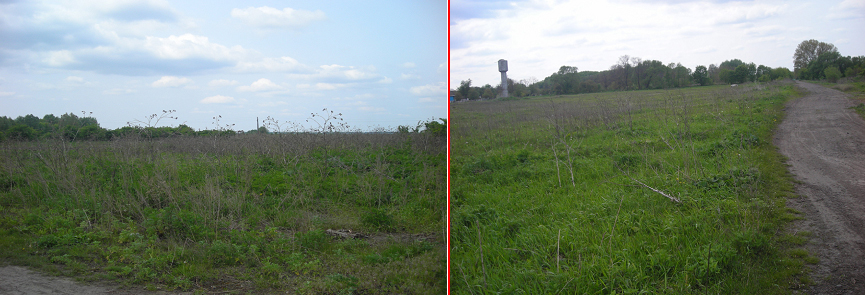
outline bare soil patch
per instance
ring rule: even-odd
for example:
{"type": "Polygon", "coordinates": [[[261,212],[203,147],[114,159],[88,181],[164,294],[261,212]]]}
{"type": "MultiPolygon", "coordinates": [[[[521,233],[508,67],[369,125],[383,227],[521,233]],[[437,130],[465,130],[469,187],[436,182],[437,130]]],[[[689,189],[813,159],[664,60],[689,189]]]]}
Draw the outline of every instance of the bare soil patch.
{"type": "Polygon", "coordinates": [[[845,93],[810,83],[798,82],[798,86],[808,91],[807,95],[788,103],[786,117],[777,130],[775,144],[788,159],[789,169],[797,181],[796,192],[800,197],[788,200],[787,206],[803,213],[804,220],[795,221],[793,231],[810,231],[813,237],[806,248],[820,259],[819,263],[812,267],[812,277],[816,283],[809,288],[811,294],[865,294],[865,122],[850,108],[856,104],[845,93]]]}
{"type": "Polygon", "coordinates": [[[74,281],[68,278],[48,276],[30,270],[24,267],[18,266],[5,266],[0,268],[0,294],[19,295],[41,294],[74,295],[82,295],[113,294],[118,295],[147,294],[185,294],[183,293],[176,293],[155,291],[151,292],[142,290],[122,289],[116,286],[103,285],[99,284],[85,284],[74,281]]]}

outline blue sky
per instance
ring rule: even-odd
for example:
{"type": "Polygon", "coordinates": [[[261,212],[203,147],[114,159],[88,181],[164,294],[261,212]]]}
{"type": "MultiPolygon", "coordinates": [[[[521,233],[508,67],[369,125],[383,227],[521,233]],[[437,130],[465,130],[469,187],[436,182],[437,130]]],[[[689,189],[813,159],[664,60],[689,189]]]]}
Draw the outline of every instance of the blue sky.
{"type": "Polygon", "coordinates": [[[533,77],[540,80],[557,71],[561,65],[576,66],[581,71],[605,71],[623,55],[668,63],[679,63],[692,69],[699,65],[717,64],[735,58],[768,66],[793,68],[793,54],[797,45],[805,40],[813,39],[834,44],[843,56],[865,56],[865,0],[795,1],[766,0],[746,1],[704,1],[602,0],[579,1],[539,0],[486,1],[475,0],[452,0],[451,5],[451,71],[450,82],[453,89],[463,80],[472,79],[474,85],[501,83],[496,60],[508,59],[508,77],[517,81],[533,77]]]}
{"type": "Polygon", "coordinates": [[[447,116],[447,3],[439,0],[408,1],[183,1],[133,0],[12,1],[0,1],[0,83],[0,116],[16,117],[28,114],[36,115],[90,112],[106,128],[121,128],[130,121],[167,110],[175,110],[179,119],[160,122],[160,126],[184,124],[201,129],[213,128],[213,116],[222,115],[221,124],[234,124],[237,130],[254,130],[256,117],[303,123],[310,113],[319,113],[325,108],[341,113],[352,127],[364,129],[377,126],[415,125],[418,121],[447,116]]]}

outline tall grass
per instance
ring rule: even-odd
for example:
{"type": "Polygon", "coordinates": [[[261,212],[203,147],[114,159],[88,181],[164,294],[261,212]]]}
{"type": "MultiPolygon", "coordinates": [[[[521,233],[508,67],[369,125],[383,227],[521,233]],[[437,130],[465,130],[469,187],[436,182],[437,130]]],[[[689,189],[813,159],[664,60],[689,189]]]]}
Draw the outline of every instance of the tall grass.
{"type": "Polygon", "coordinates": [[[350,293],[434,293],[444,290],[445,174],[445,139],[422,133],[326,133],[177,137],[153,140],[130,137],[107,142],[71,142],[56,140],[29,142],[5,142],[0,150],[0,215],[2,257],[8,260],[88,276],[94,279],[109,279],[156,288],[215,291],[238,290],[350,293]],[[326,234],[328,229],[358,232],[365,238],[344,240],[326,234]]]}
{"type": "Polygon", "coordinates": [[[539,294],[630,293],[712,293],[785,294],[807,280],[797,280],[803,261],[788,254],[789,238],[783,234],[785,222],[794,216],[784,210],[784,200],[793,193],[782,158],[771,144],[772,130],[781,121],[783,103],[799,93],[789,82],[733,88],[726,86],[703,87],[674,90],[624,92],[457,104],[452,111],[451,169],[452,235],[451,263],[452,287],[456,294],[513,293],[539,294]]]}

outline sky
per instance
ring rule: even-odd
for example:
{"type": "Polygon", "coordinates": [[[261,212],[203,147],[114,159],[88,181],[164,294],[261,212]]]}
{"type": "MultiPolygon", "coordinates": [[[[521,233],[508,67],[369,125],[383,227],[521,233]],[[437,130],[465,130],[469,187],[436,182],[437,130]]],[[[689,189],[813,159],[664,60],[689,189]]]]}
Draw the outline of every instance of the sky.
{"type": "Polygon", "coordinates": [[[533,78],[541,80],[555,72],[563,65],[576,66],[581,71],[606,71],[624,55],[649,60],[659,60],[665,64],[678,63],[693,70],[698,65],[708,66],[732,59],[774,67],[785,67],[793,71],[793,55],[798,44],[810,38],[834,44],[843,56],[865,56],[865,0],[821,1],[703,1],[601,0],[579,1],[531,0],[501,1],[453,0],[451,4],[450,29],[451,74],[449,80],[451,89],[458,88],[460,81],[471,79],[473,86],[501,84],[496,61],[503,59],[508,61],[508,77],[516,81],[533,78]]]}
{"type": "Polygon", "coordinates": [[[292,122],[306,125],[311,113],[322,114],[325,108],[338,114],[354,129],[369,130],[376,127],[416,126],[418,122],[447,117],[447,3],[439,0],[391,1],[177,1],[149,0],[74,0],[20,1],[0,0],[0,115],[12,118],[32,114],[42,118],[45,114],[84,113],[97,119],[102,128],[116,129],[136,120],[147,122],[147,116],[174,109],[174,119],[163,119],[157,126],[174,126],[185,124],[196,129],[214,129],[214,117],[221,116],[220,126],[234,124],[233,130],[250,130],[269,116],[283,123],[292,122]]]}

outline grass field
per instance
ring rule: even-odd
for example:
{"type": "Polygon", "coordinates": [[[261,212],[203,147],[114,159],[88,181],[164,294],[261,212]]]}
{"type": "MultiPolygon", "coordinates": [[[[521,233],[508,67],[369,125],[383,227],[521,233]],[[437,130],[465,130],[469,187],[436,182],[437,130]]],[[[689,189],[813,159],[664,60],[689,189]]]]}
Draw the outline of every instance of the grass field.
{"type": "Polygon", "coordinates": [[[410,294],[442,294],[446,287],[445,234],[446,174],[446,138],[422,133],[405,132],[399,133],[309,133],[176,137],[154,140],[128,138],[106,142],[72,142],[56,140],[0,143],[0,261],[78,277],[87,280],[107,280],[154,290],[184,290],[200,292],[251,293],[410,294]],[[333,232],[361,236],[342,238],[333,232]]]}
{"type": "Polygon", "coordinates": [[[785,233],[786,222],[799,217],[784,207],[785,198],[793,197],[791,181],[781,157],[771,142],[773,129],[782,119],[784,102],[800,94],[790,82],[755,85],[696,87],[672,90],[618,92],[456,104],[451,111],[451,171],[452,233],[451,272],[453,294],[613,294],[788,294],[808,283],[803,265],[817,260],[800,247],[806,242],[802,235],[791,236],[785,233]]]}

